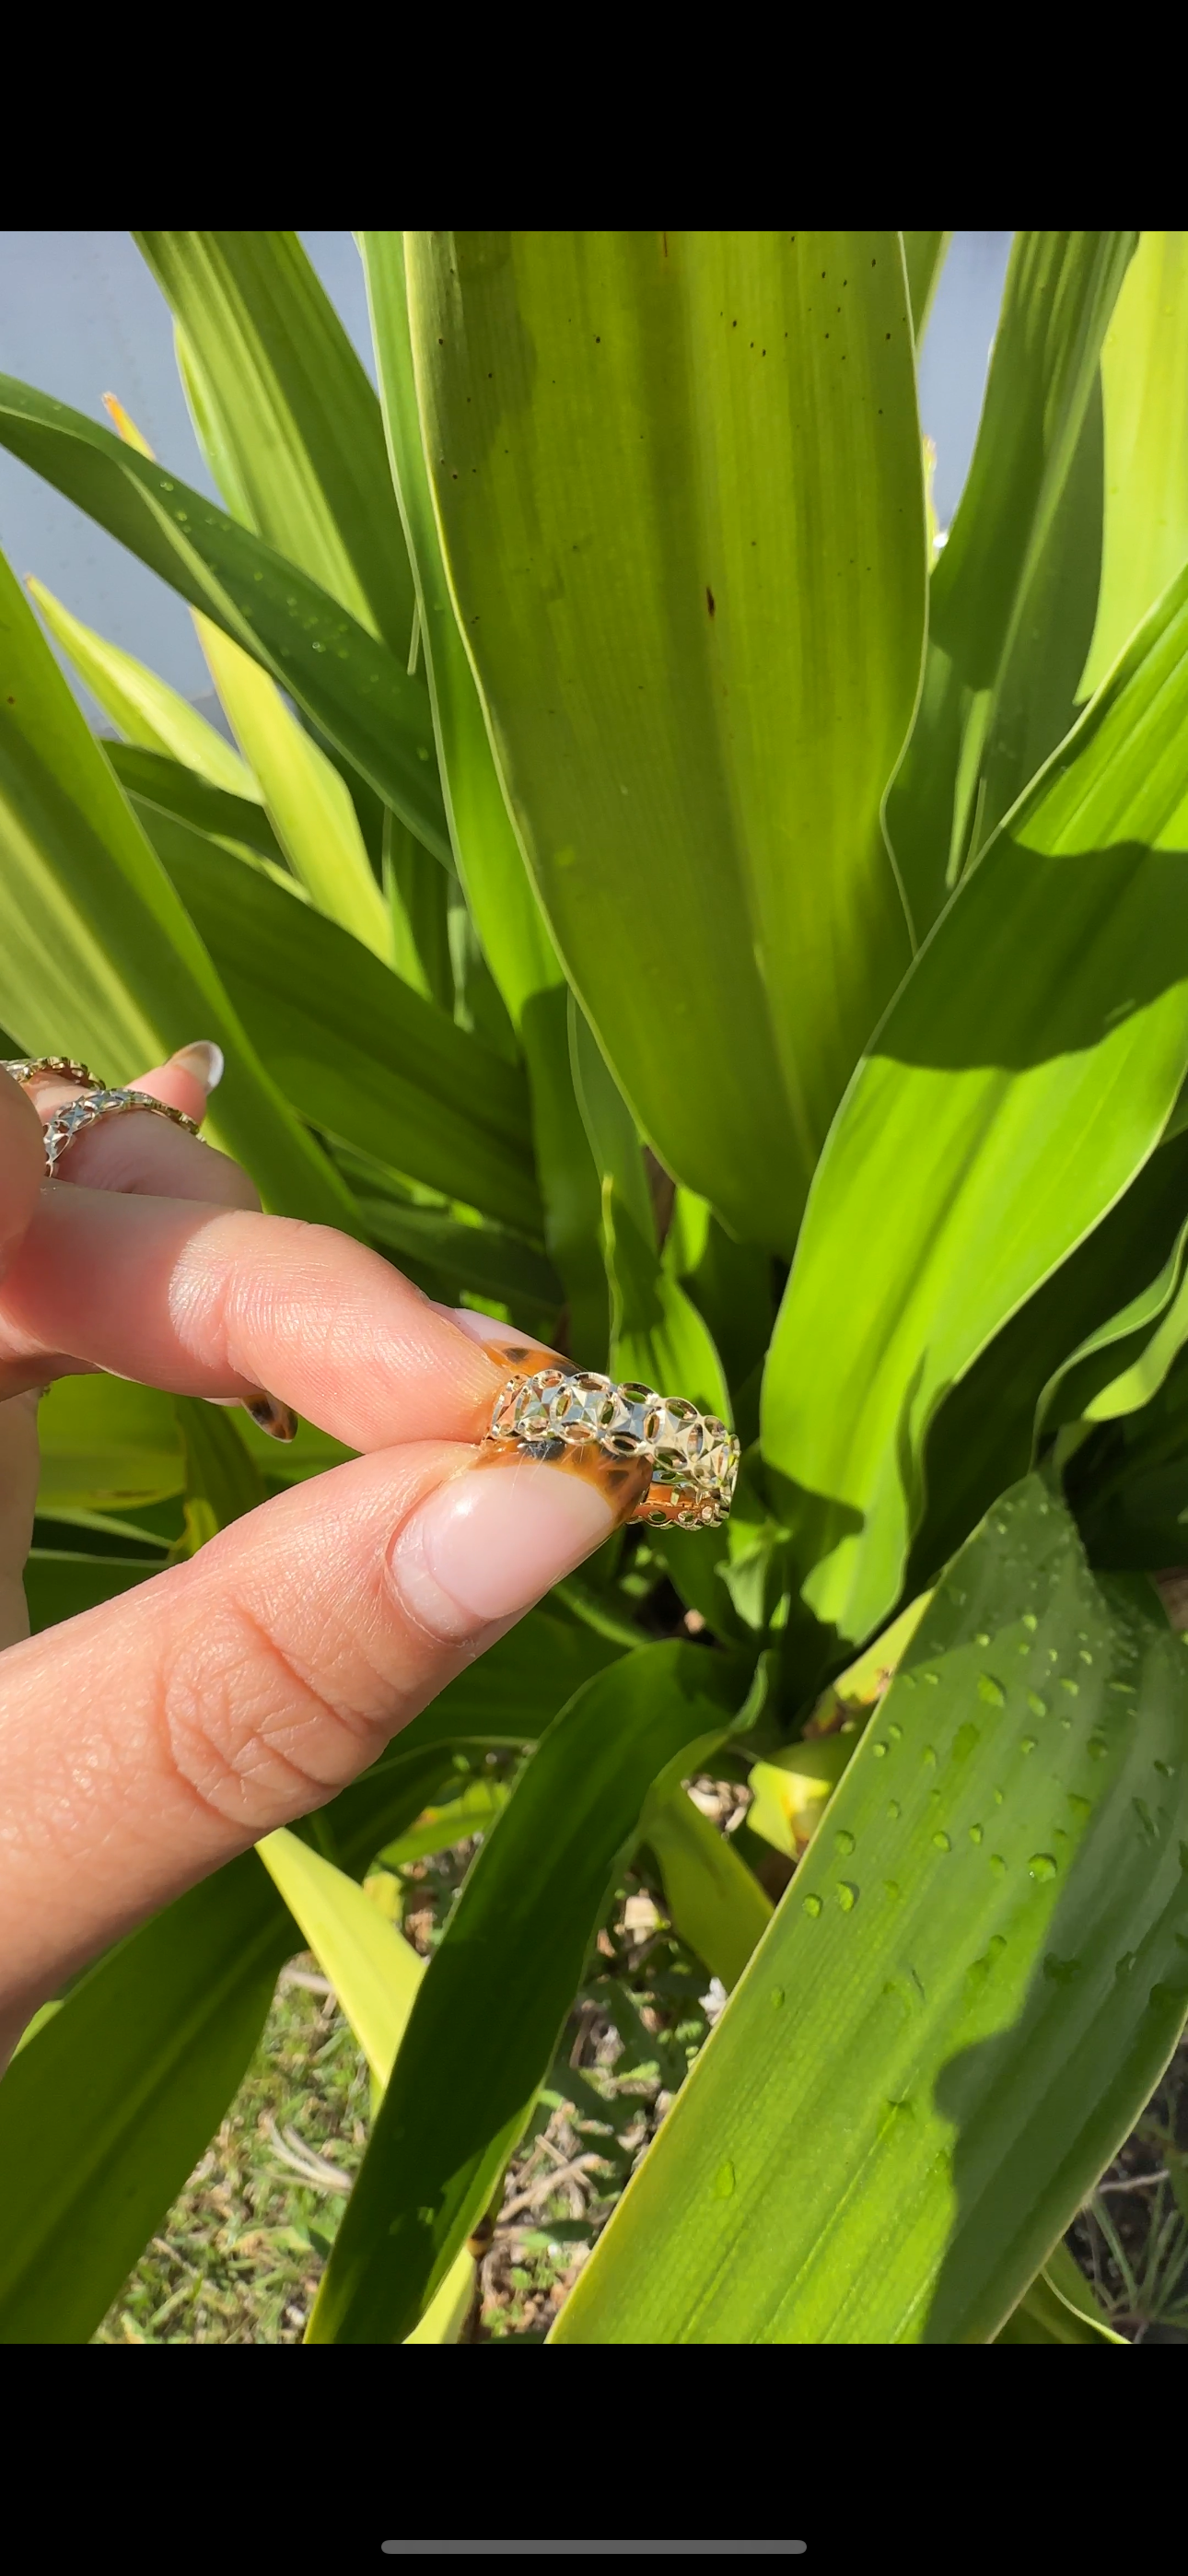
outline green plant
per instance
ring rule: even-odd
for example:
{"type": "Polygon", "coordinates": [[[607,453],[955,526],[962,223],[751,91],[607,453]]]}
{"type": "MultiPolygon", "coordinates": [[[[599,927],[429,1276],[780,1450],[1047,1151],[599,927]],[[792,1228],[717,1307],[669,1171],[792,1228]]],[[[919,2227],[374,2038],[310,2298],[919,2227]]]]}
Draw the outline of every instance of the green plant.
{"type": "MultiPolygon", "coordinates": [[[[646,1855],[675,1927],[729,1996],[552,2330],[555,2341],[1100,2341],[1104,2326],[1060,2239],[1155,2087],[1188,2013],[1188,1653],[1150,1578],[1182,1560],[1188,1514],[1188,235],[1017,235],[970,478],[945,543],[931,529],[914,357],[945,235],[362,235],[379,399],[291,234],[139,236],[176,319],[179,364],[224,511],[113,431],[0,379],[0,439],[169,580],[192,607],[241,755],[40,590],[43,616],[125,738],[92,738],[12,577],[0,570],[1,1017],[21,1048],[67,1047],[118,1072],[204,1028],[227,1052],[212,1135],[249,1165],[269,1205],[355,1230],[432,1291],[728,1415],[745,1450],[733,1518],[721,1532],[622,1536],[407,1728],[382,1762],[297,1835],[220,1873],[99,1962],[30,2033],[0,2093],[9,2246],[0,2269],[0,2334],[13,2341],[86,2339],[206,2144],[255,2046],[280,1962],[310,1942],[370,2055],[377,2115],[309,2326],[312,2340],[382,2341],[456,2331],[468,2249],[551,2085],[554,2050],[632,1853],[646,1855]],[[482,1842],[422,1975],[358,1881],[449,1808],[482,1842]],[[759,1791],[741,1830],[716,1837],[681,1785],[706,1767],[759,1791]]],[[[248,1425],[114,1382],[77,1379],[53,1391],[30,1598],[39,1625],[121,1590],[267,1492],[343,1454],[306,1427],[282,1467],[248,1425]]]]}

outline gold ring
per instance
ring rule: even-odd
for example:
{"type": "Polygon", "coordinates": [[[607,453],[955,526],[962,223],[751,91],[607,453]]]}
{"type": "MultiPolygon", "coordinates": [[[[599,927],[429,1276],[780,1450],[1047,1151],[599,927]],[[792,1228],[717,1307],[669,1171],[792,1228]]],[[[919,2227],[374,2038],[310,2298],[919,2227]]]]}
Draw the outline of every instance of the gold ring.
{"type": "Polygon", "coordinates": [[[617,1383],[606,1376],[553,1366],[509,1378],[496,1401],[484,1446],[493,1452],[516,1453],[551,1462],[648,1466],[648,1486],[627,1519],[687,1529],[717,1526],[729,1513],[738,1470],[741,1444],[723,1423],[685,1399],[669,1399],[636,1382],[617,1383]]]}
{"type": "Polygon", "coordinates": [[[84,1063],[59,1056],[45,1056],[32,1059],[0,1060],[0,1068],[24,1087],[39,1078],[59,1079],[89,1090],[101,1088],[98,1079],[84,1063]]]}
{"type": "Polygon", "coordinates": [[[197,1123],[179,1110],[147,1093],[131,1089],[110,1089],[98,1087],[55,1113],[44,1127],[45,1177],[52,1177],[63,1153],[79,1134],[108,1117],[143,1111],[163,1117],[194,1136],[201,1136],[197,1123]]]}

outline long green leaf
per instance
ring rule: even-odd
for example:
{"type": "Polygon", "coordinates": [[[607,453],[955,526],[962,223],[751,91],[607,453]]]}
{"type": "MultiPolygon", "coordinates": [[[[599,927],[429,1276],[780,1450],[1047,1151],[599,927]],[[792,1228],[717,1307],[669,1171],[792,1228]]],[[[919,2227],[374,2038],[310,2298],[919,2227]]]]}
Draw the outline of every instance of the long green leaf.
{"type": "Polygon", "coordinates": [[[343,1144],[531,1234],[540,1231],[523,1076],[396,977],[350,935],[171,815],[144,809],[154,845],[272,1074],[300,1114],[343,1144]]]}
{"type": "Polygon", "coordinates": [[[1101,366],[1105,416],[1105,524],[1100,596],[1091,650],[1079,693],[1085,698],[1099,686],[1135,628],[1188,557],[1188,233],[1144,232],[1118,297],[1102,347],[1101,366]]]}
{"type": "Polygon", "coordinates": [[[1181,1135],[1161,1144],[1102,1220],[1003,1327],[945,1399],[926,1436],[923,1461],[924,1516],[913,1543],[906,1588],[912,1593],[944,1564],[997,1495],[1026,1472],[1053,1429],[1091,1407],[1099,1390],[1126,1364],[1136,1364],[1158,1331],[1177,1268],[1177,1247],[1188,1205],[1188,1139],[1181,1135]]]}
{"type": "Polygon", "coordinates": [[[160,1391],[104,1375],[63,1376],[52,1384],[39,1405],[38,1425],[41,1465],[38,1498],[38,1514],[55,1518],[75,1506],[106,1512],[130,1511],[182,1493],[185,1483],[185,1462],[180,1427],[173,1399],[160,1391]]]}
{"type": "Polygon", "coordinates": [[[917,346],[922,341],[942,268],[952,237],[951,232],[904,232],[902,236],[907,274],[911,314],[917,346]]]}
{"type": "Polygon", "coordinates": [[[155,1569],[147,1560],[34,1547],[26,1560],[23,1576],[31,1633],[36,1634],[116,1596],[148,1578],[155,1569]]]}
{"type": "Polygon", "coordinates": [[[636,1831],[644,1798],[655,1779],[694,1760],[692,1748],[718,1742],[730,1723],[721,1694],[729,1666],[692,1648],[662,1645],[622,1660],[614,1672],[590,1683],[544,1736],[474,1864],[418,1996],[366,2158],[343,2220],[308,2332],[310,2342],[388,2342],[406,2335],[487,2205],[548,2067],[619,1861],[636,1831]]]}
{"type": "Polygon", "coordinates": [[[1100,1220],[1154,1148],[1188,1064],[1188,929],[1183,897],[1185,860],[1161,841],[1188,784],[1188,574],[1169,590],[1064,748],[959,888],[857,1071],[819,1171],[764,1378],[764,1454],[786,1480],[805,1600],[846,1639],[862,1640],[894,1606],[921,1503],[922,1442],[940,1401],[998,1330],[1100,1220]]]}
{"type": "Polygon", "coordinates": [[[259,785],[268,816],[293,872],[323,916],[340,924],[386,963],[392,963],[392,925],[388,907],[372,869],[352,799],[337,769],[288,708],[278,687],[256,661],[209,619],[198,616],[195,623],[225,714],[259,785]]]}
{"type": "Polygon", "coordinates": [[[7,564],[0,559],[0,1007],[5,1023],[30,1052],[68,1052],[87,1060],[108,1082],[126,1080],[194,1037],[212,1037],[223,1047],[228,1070],[207,1124],[211,1139],[248,1165],[267,1205],[357,1231],[350,1196],[300,1127],[278,1085],[258,1059],[198,936],[93,736],[7,564]]]}
{"type": "Polygon", "coordinates": [[[1067,1486],[1092,1564],[1109,1568],[1159,1570],[1182,1566],[1188,1553],[1188,1359],[1182,1351],[1162,1386],[1145,1406],[1099,1425],[1084,1424],[1070,1435],[1077,1444],[1065,1468],[1067,1486]]]}
{"type": "Polygon", "coordinates": [[[174,1397],[186,1459],[185,1534],[177,1548],[178,1555],[192,1555],[218,1531],[260,1506],[268,1498],[264,1479],[237,1429],[237,1416],[227,1409],[198,1398],[174,1397]]]}
{"type": "Polygon", "coordinates": [[[1145,1584],[1090,1577],[1067,1514],[1035,1477],[999,1504],[932,1601],[781,1908],[557,2323],[558,2342],[986,2342],[998,2331],[1137,2116],[1178,2038],[1188,2006],[1188,1654],[1145,1584]]]}
{"type": "Polygon", "coordinates": [[[397,653],[408,658],[414,603],[413,583],[388,468],[379,403],[363,367],[295,233],[276,231],[142,232],[134,236],[175,315],[183,358],[183,376],[202,439],[229,509],[397,653]]]}
{"type": "Polygon", "coordinates": [[[293,1833],[280,1828],[257,1845],[257,1852],[329,1979],[380,2086],[387,2083],[425,1966],[410,1942],[390,1923],[357,1883],[293,1833]]]}
{"type": "Polygon", "coordinates": [[[361,236],[390,458],[417,586],[421,644],[428,677],[440,767],[455,861],[480,944],[522,1046],[531,1085],[534,1140],[548,1250],[565,1283],[569,1308],[569,1349],[590,1368],[606,1366],[610,1311],[598,1242],[601,1196],[570,1081],[565,985],[559,961],[525,867],[489,741],[484,713],[451,600],[423,444],[410,334],[403,237],[392,232],[361,236]]]}
{"type": "Polygon", "coordinates": [[[85,2343],[215,2130],[257,2044],[280,1968],[301,1938],[250,1853],[184,1897],[97,1965],[15,2059],[0,2087],[0,2176],[6,2219],[0,2263],[0,2342],[16,2344],[85,2343]]]}
{"type": "Polygon", "coordinates": [[[723,1421],[730,1422],[730,1400],[721,1363],[702,1315],[659,1257],[654,1217],[640,1145],[631,1114],[572,994],[569,1003],[569,1033],[574,1086],[602,1191],[603,1251],[612,1292],[611,1368],[618,1377],[687,1398],[723,1421]]]}
{"type": "Polygon", "coordinates": [[[584,1684],[621,1659],[624,1644],[560,1614],[555,1605],[534,1610],[443,1691],[403,1732],[401,1746],[418,1752],[438,1743],[464,1741],[488,1748],[528,1746],[535,1743],[584,1684]]]}
{"type": "Polygon", "coordinates": [[[404,1205],[390,1197],[374,1198],[359,1195],[359,1209],[375,1243],[398,1254],[428,1264],[469,1291],[521,1309],[526,1313],[555,1311],[563,1301],[561,1283],[546,1256],[512,1234],[493,1226],[472,1226],[441,1217],[434,1212],[404,1205]]]}
{"type": "Polygon", "coordinates": [[[1051,2255],[993,2341],[1000,2344],[1122,2344],[1126,2340],[1111,2328],[1099,2302],[1064,2243],[1054,2247],[1051,2255]]]}
{"type": "MultiPolygon", "coordinates": [[[[380,2093],[388,2080],[426,1964],[413,1947],[383,1916],[356,1882],[293,1834],[282,1831],[267,1837],[257,1850],[303,1931],[308,1945],[331,1980],[342,2009],[368,2059],[374,2082],[380,2093]]],[[[463,2248],[411,2340],[455,2342],[475,2292],[476,2263],[468,2247],[463,2248]]]]}
{"type": "Polygon", "coordinates": [[[30,577],[27,585],[50,630],[106,714],[132,744],[182,765],[213,789],[246,801],[259,800],[259,788],[249,766],[205,718],[148,668],[76,619],[40,582],[30,577]]]}
{"type": "Polygon", "coordinates": [[[651,1810],[645,1808],[641,1830],[658,1860],[668,1907],[677,1932],[729,1992],[736,1982],[771,1919],[772,1902],[729,1841],[700,1811],[684,1789],[651,1810]]]}
{"type": "Polygon", "coordinates": [[[450,863],[426,692],[382,641],[375,639],[303,572],[199,494],[99,425],[8,377],[0,377],[0,443],[44,476],[255,657],[337,745],[376,791],[447,867],[450,863]]]}
{"type": "Polygon", "coordinates": [[[965,863],[1069,727],[1096,608],[1101,535],[1102,473],[1097,363],[1101,342],[1137,236],[1132,233],[1023,233],[1014,240],[974,458],[958,510],[932,577],[929,646],[917,723],[888,800],[888,826],[918,938],[926,934],[965,863]]]}
{"type": "Polygon", "coordinates": [[[880,824],[881,802],[911,719],[922,650],[925,575],[924,500],[906,277],[898,234],[527,233],[408,236],[409,303],[422,427],[454,598],[523,846],[569,975],[641,1127],[669,1171],[710,1199],[738,1235],[790,1248],[819,1147],[859,1050],[909,958],[907,928],[880,824]]]}
{"type": "MultiPolygon", "coordinates": [[[[280,1966],[302,1946],[302,1934],[253,1853],[247,1853],[167,1908],[95,1964],[22,2048],[0,2087],[0,2187],[7,2216],[0,2262],[0,2343],[83,2343],[92,2336],[153,2231],[199,2159],[242,2079],[260,2035],[280,1966]]],[[[384,1841],[412,1820],[449,1774],[449,1749],[432,1747],[365,1777],[321,1813],[318,1830],[331,1838],[343,1866],[358,1873],[384,1841]]]]}
{"type": "Polygon", "coordinates": [[[129,743],[104,742],[103,750],[126,794],[140,805],[154,805],[237,850],[246,850],[283,866],[282,853],[262,805],[243,796],[222,792],[178,760],[129,743]]]}

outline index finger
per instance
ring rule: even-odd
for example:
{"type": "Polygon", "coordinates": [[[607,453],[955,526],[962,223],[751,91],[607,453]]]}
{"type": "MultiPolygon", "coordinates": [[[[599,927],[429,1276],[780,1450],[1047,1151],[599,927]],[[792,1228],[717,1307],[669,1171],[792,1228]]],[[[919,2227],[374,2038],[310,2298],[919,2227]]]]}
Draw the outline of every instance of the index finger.
{"type": "Polygon", "coordinates": [[[547,1365],[552,1357],[504,1327],[491,1327],[491,1341],[475,1341],[379,1255],[331,1229],[265,1214],[76,1188],[45,1191],[0,1296],[0,1327],[7,1352],[26,1363],[28,1384],[53,1373],[54,1355],[65,1351],[99,1369],[178,1393],[245,1402],[264,1388],[357,1452],[422,1439],[477,1441],[486,1427],[495,1396],[512,1369],[547,1365]]]}

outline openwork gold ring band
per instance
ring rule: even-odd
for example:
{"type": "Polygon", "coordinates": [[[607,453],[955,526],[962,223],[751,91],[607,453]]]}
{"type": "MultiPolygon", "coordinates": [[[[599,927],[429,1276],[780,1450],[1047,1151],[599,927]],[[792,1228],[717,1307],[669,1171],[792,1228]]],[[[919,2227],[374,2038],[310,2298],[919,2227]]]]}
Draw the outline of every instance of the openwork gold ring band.
{"type": "Polygon", "coordinates": [[[34,1059],[2,1060],[2,1069],[24,1087],[38,1079],[55,1078],[85,1086],[83,1096],[59,1109],[46,1123],[43,1134],[46,1177],[52,1177],[60,1159],[77,1135],[106,1118],[144,1111],[163,1117],[191,1134],[201,1137],[200,1126],[183,1112],[145,1092],[132,1089],[112,1089],[102,1085],[84,1064],[58,1056],[34,1059]]]}
{"type": "Polygon", "coordinates": [[[688,1400],[666,1398],[640,1384],[556,1366],[510,1377],[495,1403],[485,1446],[490,1450],[523,1454],[540,1460],[578,1464],[598,1452],[619,1466],[634,1464],[651,1469],[646,1491],[628,1516],[629,1520],[688,1529],[717,1526],[729,1513],[740,1459],[739,1441],[717,1417],[703,1413],[688,1400]]]}

